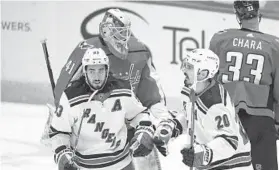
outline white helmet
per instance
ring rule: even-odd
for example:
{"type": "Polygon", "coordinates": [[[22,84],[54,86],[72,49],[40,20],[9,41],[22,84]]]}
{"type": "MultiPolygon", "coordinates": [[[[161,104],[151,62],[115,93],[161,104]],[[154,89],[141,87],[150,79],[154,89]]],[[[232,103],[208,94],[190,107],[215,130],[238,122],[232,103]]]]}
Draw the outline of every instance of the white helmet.
{"type": "Polygon", "coordinates": [[[105,65],[107,68],[106,79],[102,87],[103,87],[106,82],[107,78],[108,78],[109,70],[109,59],[108,57],[103,50],[104,49],[98,48],[90,48],[86,50],[82,59],[82,69],[83,73],[85,76],[87,84],[92,88],[90,84],[89,82],[88,84],[88,79],[86,73],[86,66],[91,65],[105,65]]]}
{"type": "Polygon", "coordinates": [[[197,80],[197,76],[199,72],[203,70],[207,70],[208,71],[208,75],[205,79],[201,80],[204,81],[210,78],[213,78],[218,71],[219,69],[219,58],[215,53],[208,49],[195,49],[191,51],[187,53],[186,53],[185,57],[182,62],[181,69],[184,73],[187,65],[187,63],[188,63],[194,66],[195,74],[194,76],[197,80]]]}
{"type": "Polygon", "coordinates": [[[103,19],[99,26],[99,32],[101,36],[107,44],[111,52],[116,56],[120,58],[126,58],[126,57],[128,53],[128,40],[130,39],[131,33],[131,22],[130,20],[121,10],[117,9],[109,9],[105,14],[103,19]]]}

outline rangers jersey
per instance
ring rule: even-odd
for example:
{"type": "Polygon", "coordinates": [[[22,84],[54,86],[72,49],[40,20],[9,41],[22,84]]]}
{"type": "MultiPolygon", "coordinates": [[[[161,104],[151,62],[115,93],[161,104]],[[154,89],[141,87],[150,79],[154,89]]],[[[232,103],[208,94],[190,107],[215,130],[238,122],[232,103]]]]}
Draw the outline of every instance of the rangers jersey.
{"type": "Polygon", "coordinates": [[[131,84],[135,94],[144,106],[149,107],[155,104],[160,102],[165,104],[164,101],[165,97],[163,91],[159,82],[159,78],[155,70],[154,66],[152,62],[151,54],[149,50],[145,45],[140,42],[132,35],[128,42],[129,51],[127,59],[123,60],[113,55],[109,50],[105,43],[101,37],[94,37],[83,41],[79,43],[70,56],[67,62],[62,69],[55,88],[55,99],[56,107],[63,91],[67,86],[71,80],[78,76],[81,69],[81,64],[82,58],[86,50],[93,47],[97,48],[101,48],[104,50],[110,61],[110,69],[114,76],[121,79],[126,81],[131,84]]]}
{"type": "Polygon", "coordinates": [[[210,49],[218,55],[220,59],[220,70],[217,78],[220,82],[224,83],[224,87],[228,90],[235,104],[236,110],[243,109],[248,113],[254,115],[274,117],[274,111],[279,121],[279,43],[279,39],[277,37],[259,32],[246,29],[229,29],[216,33],[212,38],[210,44],[210,49]]]}
{"type": "Polygon", "coordinates": [[[94,169],[119,170],[127,166],[131,161],[131,156],[129,152],[129,144],[127,140],[127,130],[126,123],[133,127],[136,127],[140,121],[145,120],[149,121],[149,115],[145,112],[143,112],[146,108],[135,98],[131,89],[122,85],[118,86],[117,82],[111,80],[111,76],[108,80],[107,84],[102,91],[92,93],[89,86],[85,82],[85,78],[83,77],[72,83],[63,93],[56,111],[56,115],[54,115],[50,126],[51,131],[49,135],[52,147],[55,152],[59,152],[64,148],[76,148],[75,156],[77,165],[83,168],[94,169]],[[80,132],[78,137],[78,130],[81,126],[80,132]],[[76,146],[76,140],[78,141],[76,146]]]}
{"type": "MultiPolygon", "coordinates": [[[[213,153],[213,157],[211,163],[207,166],[198,169],[231,169],[245,167],[251,167],[250,142],[238,118],[238,114],[235,114],[235,110],[228,93],[223,87],[223,86],[215,81],[212,81],[210,86],[200,94],[197,97],[195,104],[196,113],[194,116],[195,121],[194,126],[195,143],[204,144],[211,149],[213,153]]],[[[188,123],[188,127],[186,133],[188,135],[191,131],[191,111],[192,103],[190,100],[190,89],[186,87],[183,87],[182,92],[181,90],[184,111],[188,123]]]]}

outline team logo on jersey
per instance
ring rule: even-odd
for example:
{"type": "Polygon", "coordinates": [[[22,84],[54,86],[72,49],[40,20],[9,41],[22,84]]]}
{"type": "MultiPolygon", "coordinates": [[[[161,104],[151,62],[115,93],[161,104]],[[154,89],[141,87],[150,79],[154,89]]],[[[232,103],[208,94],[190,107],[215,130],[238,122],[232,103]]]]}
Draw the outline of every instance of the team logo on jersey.
{"type": "Polygon", "coordinates": [[[134,77],[133,78],[134,64],[132,64],[130,65],[129,74],[129,78],[131,86],[133,87],[133,85],[137,84],[141,81],[140,80],[141,75],[139,70],[137,70],[134,77]]]}
{"type": "MultiPolygon", "coordinates": [[[[110,132],[113,131],[109,128],[106,128],[106,124],[105,121],[99,121],[95,118],[98,116],[94,113],[92,113],[92,114],[87,122],[87,123],[93,125],[94,123],[95,127],[94,132],[97,132],[100,136],[105,142],[105,143],[109,143],[111,148],[115,149],[120,146],[121,142],[121,139],[118,140],[117,137],[116,133],[110,132]]],[[[119,102],[115,102],[115,107],[121,107],[120,102],[120,101],[118,98],[119,102]]],[[[92,109],[87,109],[83,111],[86,112],[90,112],[91,110],[92,109]]]]}
{"type": "Polygon", "coordinates": [[[56,108],[55,113],[57,117],[60,117],[62,114],[63,110],[63,106],[60,105],[56,108]]]}
{"type": "Polygon", "coordinates": [[[94,48],[94,45],[90,44],[89,44],[85,41],[83,41],[79,44],[79,48],[82,49],[89,49],[94,48]]]}
{"type": "Polygon", "coordinates": [[[89,115],[91,111],[91,109],[89,108],[85,109],[84,108],[83,115],[85,118],[89,117],[89,115]]]}

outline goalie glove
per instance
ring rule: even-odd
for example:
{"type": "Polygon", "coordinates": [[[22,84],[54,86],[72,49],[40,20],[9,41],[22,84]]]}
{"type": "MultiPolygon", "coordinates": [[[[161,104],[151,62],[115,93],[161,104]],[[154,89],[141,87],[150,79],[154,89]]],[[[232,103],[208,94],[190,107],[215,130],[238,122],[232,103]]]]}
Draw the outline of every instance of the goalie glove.
{"type": "Polygon", "coordinates": [[[131,139],[130,148],[130,152],[132,153],[133,157],[139,157],[146,156],[152,152],[154,146],[153,141],[154,129],[152,125],[151,121],[141,121],[137,127],[135,133],[134,137],[131,139]]]}
{"type": "Polygon", "coordinates": [[[175,122],[169,119],[170,120],[165,120],[161,121],[156,129],[155,135],[154,138],[154,143],[159,151],[162,155],[167,156],[168,154],[168,146],[167,148],[168,143],[171,138],[173,134],[173,130],[175,129],[175,122]]]}
{"type": "Polygon", "coordinates": [[[198,144],[194,146],[194,147],[195,148],[191,147],[192,148],[186,147],[181,150],[181,153],[183,158],[182,162],[186,165],[190,167],[200,167],[208,165],[211,163],[213,157],[213,153],[212,149],[211,149],[205,145],[202,145],[198,144]]]}
{"type": "Polygon", "coordinates": [[[68,148],[65,147],[67,146],[62,146],[55,150],[56,154],[54,156],[55,162],[56,162],[58,166],[58,170],[76,170],[78,169],[76,164],[74,163],[73,156],[74,154],[72,150],[68,148]]]}

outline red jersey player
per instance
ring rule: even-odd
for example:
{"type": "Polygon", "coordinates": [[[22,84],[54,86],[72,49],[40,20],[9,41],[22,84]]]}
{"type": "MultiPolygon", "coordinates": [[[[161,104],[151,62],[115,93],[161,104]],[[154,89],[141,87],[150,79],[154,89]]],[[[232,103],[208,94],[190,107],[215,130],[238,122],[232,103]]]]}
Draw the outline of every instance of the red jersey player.
{"type": "Polygon", "coordinates": [[[210,44],[210,49],[216,53],[220,59],[220,69],[217,78],[225,87],[229,92],[235,104],[236,110],[248,135],[251,142],[252,158],[252,162],[255,169],[266,170],[278,170],[277,163],[276,132],[274,126],[274,118],[279,123],[279,38],[259,31],[259,24],[261,20],[261,15],[259,9],[259,1],[234,1],[234,7],[236,16],[241,28],[239,29],[229,29],[218,32],[212,38],[210,44]]]}

